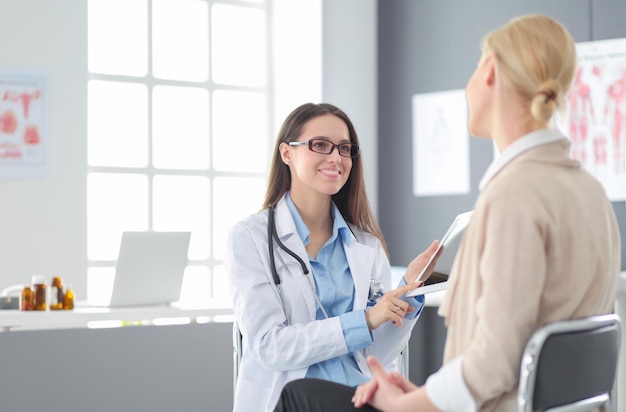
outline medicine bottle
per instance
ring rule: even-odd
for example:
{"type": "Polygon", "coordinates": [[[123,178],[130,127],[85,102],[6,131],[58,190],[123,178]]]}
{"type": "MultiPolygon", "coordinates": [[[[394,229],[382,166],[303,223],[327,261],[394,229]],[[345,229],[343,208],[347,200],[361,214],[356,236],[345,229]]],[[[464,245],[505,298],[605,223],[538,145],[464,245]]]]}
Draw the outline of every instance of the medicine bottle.
{"type": "Polygon", "coordinates": [[[63,299],[63,309],[66,310],[70,310],[74,309],[74,298],[75,300],[74,294],[70,285],[65,291],[63,299]]]}
{"type": "Polygon", "coordinates": [[[30,286],[25,286],[21,292],[20,297],[20,310],[27,311],[29,311],[33,309],[34,292],[33,291],[30,286]]]}
{"type": "Polygon", "coordinates": [[[32,280],[34,296],[33,303],[33,310],[47,310],[47,296],[46,281],[46,277],[41,275],[33,275],[32,280]]]}
{"type": "Polygon", "coordinates": [[[64,295],[64,289],[62,284],[61,277],[55,276],[52,280],[51,285],[49,306],[51,310],[58,310],[63,309],[64,305],[63,303],[64,295]]]}

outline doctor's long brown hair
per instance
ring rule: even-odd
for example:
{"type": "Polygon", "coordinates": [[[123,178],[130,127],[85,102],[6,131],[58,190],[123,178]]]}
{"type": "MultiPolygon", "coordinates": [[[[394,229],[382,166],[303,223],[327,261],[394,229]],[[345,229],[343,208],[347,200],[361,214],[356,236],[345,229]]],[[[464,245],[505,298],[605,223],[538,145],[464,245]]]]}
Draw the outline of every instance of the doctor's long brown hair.
{"type": "MultiPolygon", "coordinates": [[[[275,206],[285,193],[290,190],[291,180],[291,174],[288,166],[283,163],[279,150],[280,144],[295,141],[300,136],[305,123],[315,117],[329,114],[340,118],[347,126],[352,143],[359,145],[357,133],[349,117],[340,109],[330,104],[324,103],[317,104],[307,103],[298,107],[288,115],[282,125],[277,138],[270,170],[265,198],[263,205],[263,209],[275,206]]],[[[379,226],[372,212],[366,193],[364,181],[362,155],[352,159],[352,168],[348,180],[338,193],[332,195],[332,199],[347,222],[359,229],[370,233],[379,239],[385,251],[389,256],[385,240],[379,226]]]]}

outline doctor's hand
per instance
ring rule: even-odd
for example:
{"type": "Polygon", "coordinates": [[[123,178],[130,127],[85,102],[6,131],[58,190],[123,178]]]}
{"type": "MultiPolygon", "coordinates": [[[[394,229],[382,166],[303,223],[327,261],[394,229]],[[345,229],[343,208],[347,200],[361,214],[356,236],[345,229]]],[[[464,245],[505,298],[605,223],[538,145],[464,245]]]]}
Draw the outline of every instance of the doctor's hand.
{"type": "MultiPolygon", "coordinates": [[[[438,245],[438,241],[436,240],[431,243],[431,244],[425,251],[421,253],[408,265],[407,270],[404,276],[404,281],[408,284],[415,282],[419,274],[422,270],[428,263],[431,257],[437,250],[438,245]]],[[[425,274],[425,278],[427,278],[433,270],[434,264],[438,258],[437,256],[433,259],[433,263],[429,269],[425,274]]],[[[443,249],[439,249],[438,255],[442,252],[443,249]]]]}
{"type": "Polygon", "coordinates": [[[390,291],[384,294],[375,305],[365,312],[366,321],[369,329],[373,331],[387,321],[391,321],[400,328],[406,313],[410,313],[415,309],[400,298],[410,291],[422,285],[422,282],[417,283],[413,282],[406,285],[390,291]]]}

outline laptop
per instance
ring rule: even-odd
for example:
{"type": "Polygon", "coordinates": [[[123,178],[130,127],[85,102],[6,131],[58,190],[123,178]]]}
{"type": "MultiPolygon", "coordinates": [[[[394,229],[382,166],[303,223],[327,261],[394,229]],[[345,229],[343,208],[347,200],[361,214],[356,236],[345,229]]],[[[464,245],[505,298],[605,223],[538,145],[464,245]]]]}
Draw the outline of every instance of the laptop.
{"type": "Polygon", "coordinates": [[[148,231],[146,232],[123,232],[115,270],[115,274],[109,307],[140,306],[166,305],[179,300],[184,273],[188,260],[188,250],[191,232],[162,232],[148,231]]]}
{"type": "Polygon", "coordinates": [[[424,281],[424,285],[408,292],[405,296],[415,296],[446,289],[449,276],[460,245],[463,233],[471,218],[473,211],[458,214],[441,240],[437,249],[431,257],[429,261],[417,278],[418,282],[420,280],[424,281]],[[428,275],[429,270],[433,271],[428,275]]]}

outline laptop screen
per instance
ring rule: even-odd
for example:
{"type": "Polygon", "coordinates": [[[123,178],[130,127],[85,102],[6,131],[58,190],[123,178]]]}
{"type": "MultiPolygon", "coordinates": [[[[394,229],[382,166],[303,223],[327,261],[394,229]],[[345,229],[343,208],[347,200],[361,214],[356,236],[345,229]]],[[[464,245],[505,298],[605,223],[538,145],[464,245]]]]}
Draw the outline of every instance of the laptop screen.
{"type": "Polygon", "coordinates": [[[158,232],[123,232],[121,240],[112,292],[109,306],[131,306],[168,304],[179,300],[184,273],[188,260],[188,249],[191,232],[158,232]]]}

